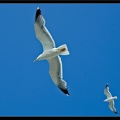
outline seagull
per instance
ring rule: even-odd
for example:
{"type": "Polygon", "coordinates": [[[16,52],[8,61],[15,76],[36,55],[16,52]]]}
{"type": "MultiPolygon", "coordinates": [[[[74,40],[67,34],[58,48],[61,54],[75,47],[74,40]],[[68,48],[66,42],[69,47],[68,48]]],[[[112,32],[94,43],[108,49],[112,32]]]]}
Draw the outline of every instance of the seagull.
{"type": "Polygon", "coordinates": [[[49,66],[49,73],[52,80],[57,87],[64,93],[68,96],[69,96],[68,88],[67,87],[67,83],[62,79],[63,77],[62,63],[61,59],[59,55],[69,55],[69,52],[66,44],[64,44],[58,47],[55,47],[55,43],[54,40],[45,25],[45,20],[39,7],[38,6],[36,12],[35,17],[34,28],[36,37],[41,43],[43,47],[43,53],[38,56],[34,61],[34,62],[42,60],[47,60],[49,64],[50,68],[49,66]]]}
{"type": "Polygon", "coordinates": [[[104,93],[106,95],[107,99],[106,99],[102,102],[109,102],[109,106],[110,110],[114,112],[116,114],[118,114],[118,112],[117,112],[115,107],[114,106],[114,100],[117,99],[117,96],[115,96],[113,97],[109,90],[109,88],[108,84],[105,86],[104,93]]]}

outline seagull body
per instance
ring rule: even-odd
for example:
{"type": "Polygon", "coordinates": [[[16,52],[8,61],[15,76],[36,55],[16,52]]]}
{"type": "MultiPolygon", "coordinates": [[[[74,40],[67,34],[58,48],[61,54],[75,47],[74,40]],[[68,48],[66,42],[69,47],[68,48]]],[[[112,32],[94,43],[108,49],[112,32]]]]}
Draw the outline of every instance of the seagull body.
{"type": "Polygon", "coordinates": [[[62,77],[62,63],[61,59],[59,55],[69,55],[69,52],[66,44],[64,44],[58,47],[55,47],[55,43],[51,35],[45,25],[45,20],[42,15],[40,8],[38,7],[36,11],[34,26],[35,32],[37,38],[41,43],[43,47],[43,53],[38,56],[34,61],[35,62],[39,60],[47,60],[49,62],[50,70],[49,68],[49,73],[52,79],[52,80],[59,89],[67,95],[69,95],[67,87],[67,83],[62,79],[63,75],[62,77]]]}
{"type": "Polygon", "coordinates": [[[118,114],[115,107],[114,106],[114,100],[117,99],[117,96],[115,96],[113,97],[109,90],[109,88],[108,84],[107,84],[104,90],[104,94],[106,95],[107,99],[106,99],[102,102],[109,102],[109,106],[110,110],[114,112],[116,114],[118,114]]]}

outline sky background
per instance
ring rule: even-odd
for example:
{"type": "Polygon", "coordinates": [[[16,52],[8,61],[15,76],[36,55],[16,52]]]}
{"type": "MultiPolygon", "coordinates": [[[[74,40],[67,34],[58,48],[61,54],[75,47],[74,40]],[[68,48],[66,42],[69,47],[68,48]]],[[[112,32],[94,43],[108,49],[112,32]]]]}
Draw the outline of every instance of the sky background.
{"type": "Polygon", "coordinates": [[[115,102],[115,106],[119,114],[120,112],[120,4],[88,4],[76,3],[78,4],[70,3],[66,4],[50,3],[49,4],[43,3],[10,4],[0,4],[0,116],[81,116],[120,116],[115,114],[109,109],[108,104],[103,102],[106,97],[104,94],[104,89],[107,83],[109,84],[110,90],[113,96],[117,96],[118,98],[115,102]],[[63,44],[67,44],[70,54],[71,55],[65,56],[61,56],[63,67],[63,79],[67,82],[68,90],[71,96],[66,96],[63,92],[58,89],[52,81],[48,73],[49,69],[49,65],[47,60],[39,61],[35,63],[33,62],[39,54],[41,54],[43,50],[41,43],[37,39],[35,35],[34,26],[34,21],[36,9],[39,6],[46,21],[46,26],[54,39],[57,47],[63,44]]]}

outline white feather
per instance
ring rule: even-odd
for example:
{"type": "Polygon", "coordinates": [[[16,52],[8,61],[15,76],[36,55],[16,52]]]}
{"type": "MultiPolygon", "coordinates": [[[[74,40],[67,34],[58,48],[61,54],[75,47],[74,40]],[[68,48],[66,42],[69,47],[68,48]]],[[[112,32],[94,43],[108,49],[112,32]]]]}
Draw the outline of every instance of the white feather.
{"type": "Polygon", "coordinates": [[[109,90],[109,88],[108,84],[107,84],[104,90],[104,94],[106,95],[107,99],[104,100],[104,102],[109,102],[109,106],[110,110],[114,112],[116,114],[118,114],[116,108],[114,106],[114,100],[117,99],[117,96],[115,96],[113,97],[109,90]]]}
{"type": "Polygon", "coordinates": [[[34,61],[34,62],[38,60],[44,60],[44,59],[48,60],[50,68],[49,71],[50,77],[51,75],[52,80],[55,84],[57,86],[67,95],[69,95],[67,88],[67,83],[61,78],[63,77],[62,72],[62,63],[61,59],[59,55],[68,55],[69,53],[68,49],[66,44],[62,45],[57,48],[55,47],[55,43],[51,35],[45,25],[45,20],[42,15],[41,11],[38,6],[36,13],[35,21],[34,25],[35,33],[37,38],[41,43],[43,47],[43,53],[38,56],[34,61]]]}

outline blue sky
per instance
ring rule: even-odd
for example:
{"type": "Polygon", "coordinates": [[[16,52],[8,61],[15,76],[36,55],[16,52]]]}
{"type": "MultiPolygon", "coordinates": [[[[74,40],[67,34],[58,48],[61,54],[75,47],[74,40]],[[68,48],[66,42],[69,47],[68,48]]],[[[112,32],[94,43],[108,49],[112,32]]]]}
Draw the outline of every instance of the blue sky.
{"type": "Polygon", "coordinates": [[[108,103],[104,103],[103,101],[106,97],[103,92],[104,89],[107,83],[109,84],[110,90],[113,96],[117,95],[118,99],[115,102],[115,106],[119,114],[120,112],[120,51],[120,4],[85,4],[79,3],[75,4],[71,3],[67,4],[41,3],[37,3],[15,4],[0,4],[0,73],[0,116],[120,116],[113,113],[108,107],[108,103]],[[48,72],[49,68],[49,63],[45,60],[34,63],[33,61],[38,55],[42,53],[42,45],[37,39],[35,35],[34,26],[34,20],[36,9],[39,6],[46,21],[46,26],[50,32],[55,41],[57,47],[63,44],[67,44],[70,54],[71,55],[65,56],[61,56],[62,60],[63,68],[63,79],[67,82],[68,90],[71,96],[67,96],[58,89],[52,81],[50,77],[48,72]]]}

